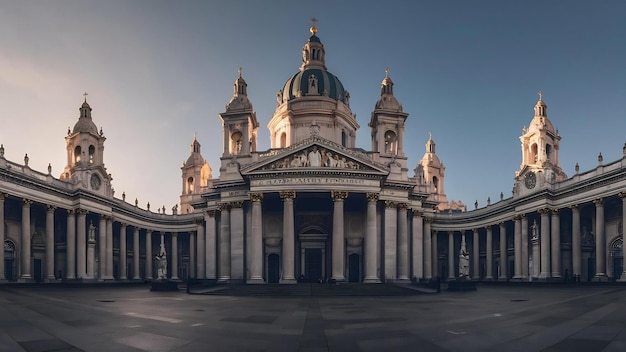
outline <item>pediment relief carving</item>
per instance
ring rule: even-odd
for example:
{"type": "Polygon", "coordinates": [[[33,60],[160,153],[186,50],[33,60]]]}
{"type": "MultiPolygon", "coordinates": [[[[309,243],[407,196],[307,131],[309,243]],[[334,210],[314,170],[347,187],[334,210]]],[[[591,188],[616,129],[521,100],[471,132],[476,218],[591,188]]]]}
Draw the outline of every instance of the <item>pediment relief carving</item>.
{"type": "Polygon", "coordinates": [[[364,170],[372,170],[372,168],[344,155],[325,148],[320,148],[316,145],[306,148],[270,163],[263,166],[258,170],[270,170],[292,168],[332,168],[341,169],[364,170]]]}

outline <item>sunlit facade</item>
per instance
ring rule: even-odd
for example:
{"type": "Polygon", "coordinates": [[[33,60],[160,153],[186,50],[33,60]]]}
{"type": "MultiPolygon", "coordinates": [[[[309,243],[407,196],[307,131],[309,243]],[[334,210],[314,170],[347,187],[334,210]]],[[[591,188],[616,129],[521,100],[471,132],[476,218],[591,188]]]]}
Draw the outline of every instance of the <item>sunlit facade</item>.
{"type": "MultiPolygon", "coordinates": [[[[0,234],[4,244],[0,262],[0,280],[11,282],[81,282],[150,280],[156,277],[155,255],[167,252],[167,277],[173,280],[191,278],[219,282],[257,284],[280,283],[287,284],[324,279],[364,283],[403,282],[439,277],[453,281],[458,275],[460,249],[464,243],[470,254],[470,277],[475,280],[561,280],[579,275],[582,280],[626,280],[623,266],[626,207],[626,145],[621,159],[605,163],[599,155],[597,168],[567,176],[559,164],[560,135],[547,117],[547,106],[540,95],[529,126],[520,137],[522,153],[520,168],[515,172],[513,193],[468,211],[462,202],[448,201],[444,190],[445,166],[437,155],[432,137],[425,141],[425,153],[411,171],[403,141],[428,130],[425,121],[419,131],[404,130],[409,115],[394,95],[394,84],[387,69],[368,124],[371,140],[370,151],[356,147],[356,135],[360,126],[350,107],[350,94],[341,81],[326,68],[326,51],[314,26],[302,50],[300,70],[288,78],[276,95],[276,108],[267,125],[271,149],[257,150],[259,123],[247,93],[247,83],[240,72],[234,83],[233,97],[218,117],[222,123],[223,148],[217,177],[202,155],[199,140],[193,139],[189,156],[181,168],[181,203],[172,209],[151,209],[112,191],[113,181],[105,166],[105,135],[93,122],[91,106],[84,99],[76,125],[65,135],[67,164],[59,177],[29,168],[27,155],[22,163],[6,160],[0,147],[0,234]]],[[[480,179],[465,178],[469,186],[480,179]]]]}

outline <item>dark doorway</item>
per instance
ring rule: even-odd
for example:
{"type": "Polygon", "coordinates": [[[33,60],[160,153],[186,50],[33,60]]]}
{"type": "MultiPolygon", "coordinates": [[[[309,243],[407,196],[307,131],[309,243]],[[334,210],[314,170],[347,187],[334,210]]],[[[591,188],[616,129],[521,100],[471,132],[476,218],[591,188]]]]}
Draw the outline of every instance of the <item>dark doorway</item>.
{"type": "Polygon", "coordinates": [[[280,278],[280,259],[278,254],[270,254],[268,257],[268,283],[278,283],[280,278]]]}
{"type": "Polygon", "coordinates": [[[322,265],[322,253],[321,249],[317,248],[309,248],[305,250],[305,279],[311,282],[316,282],[323,278],[322,265]]]}
{"type": "Polygon", "coordinates": [[[587,262],[588,266],[587,275],[587,281],[591,281],[594,277],[596,272],[595,269],[595,258],[588,258],[587,262]]]}
{"type": "Polygon", "coordinates": [[[15,246],[13,242],[5,240],[4,243],[4,259],[5,257],[4,264],[5,276],[6,280],[11,281],[16,281],[15,268],[15,246]]]}
{"type": "Polygon", "coordinates": [[[613,281],[619,280],[623,271],[623,258],[615,257],[613,259],[613,281]]]}
{"type": "Polygon", "coordinates": [[[13,263],[14,265],[14,260],[12,259],[5,259],[5,276],[6,280],[10,281],[14,281],[15,279],[13,274],[14,272],[14,268],[13,263]]]}
{"type": "Polygon", "coordinates": [[[354,253],[349,255],[348,260],[348,268],[349,274],[348,281],[351,282],[359,282],[361,281],[360,268],[360,255],[354,253]]]}
{"type": "Polygon", "coordinates": [[[42,263],[41,259],[36,259],[38,258],[34,259],[34,278],[36,282],[41,282],[43,281],[42,270],[42,263]]]}

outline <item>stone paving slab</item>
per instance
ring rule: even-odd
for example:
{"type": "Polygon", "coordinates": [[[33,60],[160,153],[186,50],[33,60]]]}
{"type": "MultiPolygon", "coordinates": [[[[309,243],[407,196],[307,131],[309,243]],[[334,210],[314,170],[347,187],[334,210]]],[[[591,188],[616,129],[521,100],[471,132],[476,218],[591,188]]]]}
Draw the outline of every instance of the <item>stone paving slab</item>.
{"type": "Polygon", "coordinates": [[[394,295],[281,296],[261,295],[188,295],[184,291],[161,293],[149,292],[147,287],[26,287],[0,287],[0,351],[285,351],[586,351],[626,351],[626,289],[599,287],[480,287],[478,292],[457,293],[394,295]]]}

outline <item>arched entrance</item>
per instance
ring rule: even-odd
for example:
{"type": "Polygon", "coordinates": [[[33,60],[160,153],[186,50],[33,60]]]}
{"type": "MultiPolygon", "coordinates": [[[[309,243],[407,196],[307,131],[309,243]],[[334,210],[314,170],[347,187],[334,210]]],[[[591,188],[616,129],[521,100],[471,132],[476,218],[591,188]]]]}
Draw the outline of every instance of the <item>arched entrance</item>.
{"type": "Polygon", "coordinates": [[[280,278],[280,258],[278,254],[274,253],[268,255],[268,283],[278,283],[280,278]]]}
{"type": "Polygon", "coordinates": [[[613,280],[616,280],[620,278],[624,268],[623,245],[623,240],[621,236],[612,241],[610,246],[610,250],[611,260],[613,272],[613,280]]]}
{"type": "Polygon", "coordinates": [[[300,281],[317,282],[326,278],[327,278],[326,268],[328,259],[326,253],[327,238],[328,236],[323,228],[316,226],[311,226],[302,230],[298,237],[300,244],[300,264],[301,268],[300,272],[303,277],[300,281]]]}
{"type": "Polygon", "coordinates": [[[9,240],[4,240],[4,258],[5,278],[10,281],[16,281],[16,268],[15,264],[16,256],[16,251],[15,244],[9,240]]]}
{"type": "Polygon", "coordinates": [[[351,282],[360,282],[361,280],[360,265],[360,255],[355,253],[353,253],[348,256],[348,281],[351,282]]]}

